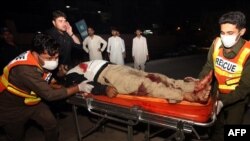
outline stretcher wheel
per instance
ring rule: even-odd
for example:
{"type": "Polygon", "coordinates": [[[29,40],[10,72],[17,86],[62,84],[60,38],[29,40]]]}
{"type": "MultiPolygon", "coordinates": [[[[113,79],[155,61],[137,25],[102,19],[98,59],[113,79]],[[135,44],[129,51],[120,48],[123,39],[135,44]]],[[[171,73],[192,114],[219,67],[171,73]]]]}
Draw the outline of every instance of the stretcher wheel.
{"type": "Polygon", "coordinates": [[[177,131],[175,135],[175,140],[178,141],[184,141],[185,140],[185,136],[183,132],[184,131],[177,131]]]}

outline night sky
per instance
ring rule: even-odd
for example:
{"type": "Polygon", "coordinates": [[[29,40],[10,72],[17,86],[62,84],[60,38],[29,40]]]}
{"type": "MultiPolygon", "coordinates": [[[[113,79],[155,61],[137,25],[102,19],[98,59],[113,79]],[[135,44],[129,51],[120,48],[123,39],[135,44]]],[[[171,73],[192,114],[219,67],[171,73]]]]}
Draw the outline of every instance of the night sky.
{"type": "Polygon", "coordinates": [[[1,5],[1,12],[0,16],[1,20],[1,26],[5,24],[4,20],[9,19],[14,21],[18,32],[33,32],[47,29],[52,26],[51,21],[51,12],[58,9],[63,11],[67,14],[69,22],[73,25],[76,22],[82,19],[85,19],[86,23],[94,27],[98,33],[109,33],[110,27],[113,26],[120,28],[123,33],[132,33],[137,26],[143,29],[152,29],[158,31],[157,33],[162,34],[176,30],[176,27],[180,26],[188,28],[201,28],[208,31],[216,26],[219,16],[225,12],[233,10],[238,10],[243,11],[248,18],[250,13],[250,4],[249,0],[237,0],[233,1],[225,0],[219,0],[215,1],[211,0],[181,0],[183,1],[177,0],[22,0],[18,1],[14,0],[7,0],[5,5],[1,5]],[[66,5],[72,6],[69,9],[65,8],[66,5]]]}

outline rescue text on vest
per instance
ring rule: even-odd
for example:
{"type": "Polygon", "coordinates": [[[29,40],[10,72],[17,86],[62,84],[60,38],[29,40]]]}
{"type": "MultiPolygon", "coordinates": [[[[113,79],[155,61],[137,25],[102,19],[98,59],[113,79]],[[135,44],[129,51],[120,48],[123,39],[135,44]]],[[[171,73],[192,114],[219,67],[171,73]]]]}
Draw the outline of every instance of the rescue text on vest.
{"type": "Polygon", "coordinates": [[[237,64],[234,63],[229,61],[225,60],[222,58],[218,56],[216,59],[216,66],[217,66],[223,70],[229,72],[234,73],[236,69],[237,65],[237,64]]]}

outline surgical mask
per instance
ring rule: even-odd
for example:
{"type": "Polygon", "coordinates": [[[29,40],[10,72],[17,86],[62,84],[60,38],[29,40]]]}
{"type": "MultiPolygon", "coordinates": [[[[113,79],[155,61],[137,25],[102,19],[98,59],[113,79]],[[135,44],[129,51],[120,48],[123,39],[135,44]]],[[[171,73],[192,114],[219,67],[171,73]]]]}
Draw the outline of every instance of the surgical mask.
{"type": "Polygon", "coordinates": [[[237,37],[238,39],[238,35],[220,35],[221,37],[222,42],[224,46],[224,47],[229,48],[231,48],[235,43],[236,45],[237,40],[238,41],[237,37]]]}
{"type": "Polygon", "coordinates": [[[44,65],[42,67],[48,70],[53,70],[57,68],[58,64],[58,59],[55,60],[47,61],[44,60],[44,65]]]}

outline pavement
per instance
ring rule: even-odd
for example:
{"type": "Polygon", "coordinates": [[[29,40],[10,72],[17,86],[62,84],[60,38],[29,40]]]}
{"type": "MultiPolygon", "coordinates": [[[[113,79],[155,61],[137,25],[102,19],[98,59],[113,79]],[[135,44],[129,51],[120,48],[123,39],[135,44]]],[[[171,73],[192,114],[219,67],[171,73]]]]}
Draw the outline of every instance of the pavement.
{"type": "MultiPolygon", "coordinates": [[[[196,55],[192,56],[188,56],[157,60],[151,61],[146,64],[146,71],[151,72],[158,72],[169,76],[176,79],[181,79],[186,76],[190,76],[197,77],[206,59],[206,55],[196,55]]],[[[112,121],[108,121],[96,130],[87,136],[82,139],[82,141],[128,141],[127,130],[127,125],[119,123],[112,121]]],[[[77,141],[77,134],[73,116],[71,109],[71,105],[67,104],[65,110],[61,113],[65,114],[63,118],[58,118],[59,127],[60,135],[60,141],[77,141]]],[[[86,109],[82,108],[78,108],[78,112],[79,124],[82,132],[86,132],[94,126],[99,117],[93,115],[89,113],[86,109]]],[[[26,133],[25,141],[44,141],[44,137],[42,129],[34,122],[30,121],[28,125],[26,133]]],[[[140,123],[134,127],[133,138],[134,141],[144,141],[145,139],[144,133],[147,127],[144,123],[140,123]]],[[[174,131],[169,129],[165,130],[165,131],[150,138],[151,141],[162,141],[166,139],[174,131]]],[[[250,107],[245,116],[244,120],[244,124],[250,124],[250,107]]],[[[194,134],[186,134],[185,141],[193,141],[195,137],[194,134]]],[[[3,133],[0,136],[0,141],[7,141],[3,133]]],[[[152,130],[156,130],[160,127],[153,126],[152,130]]],[[[133,66],[130,63],[125,65],[133,66]]]]}

